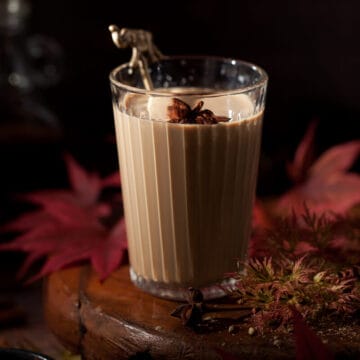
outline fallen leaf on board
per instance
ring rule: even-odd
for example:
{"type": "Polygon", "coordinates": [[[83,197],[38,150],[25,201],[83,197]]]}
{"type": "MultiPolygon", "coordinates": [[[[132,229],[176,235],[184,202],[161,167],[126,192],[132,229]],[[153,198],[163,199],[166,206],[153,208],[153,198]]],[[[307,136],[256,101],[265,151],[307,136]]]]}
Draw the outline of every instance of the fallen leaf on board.
{"type": "Polygon", "coordinates": [[[294,336],[295,340],[296,352],[296,360],[307,360],[311,359],[316,360],[330,360],[334,359],[334,356],[312,329],[307,325],[299,312],[293,309],[294,336]]]}

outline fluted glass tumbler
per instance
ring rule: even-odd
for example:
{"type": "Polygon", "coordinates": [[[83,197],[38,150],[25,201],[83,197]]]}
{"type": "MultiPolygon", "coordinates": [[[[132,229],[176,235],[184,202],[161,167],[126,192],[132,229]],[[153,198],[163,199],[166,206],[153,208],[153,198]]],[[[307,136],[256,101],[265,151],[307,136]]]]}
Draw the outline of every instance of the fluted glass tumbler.
{"type": "Polygon", "coordinates": [[[120,166],[126,226],[128,238],[131,280],[139,287],[145,291],[164,298],[182,300],[186,298],[188,287],[201,289],[206,299],[223,295],[220,284],[227,281],[224,275],[236,270],[237,260],[244,260],[247,252],[260,149],[262,121],[267,83],[267,75],[261,68],[253,64],[237,60],[207,57],[170,57],[148,66],[154,90],[144,90],[140,73],[124,63],[110,73],[116,136],[120,166]]]}

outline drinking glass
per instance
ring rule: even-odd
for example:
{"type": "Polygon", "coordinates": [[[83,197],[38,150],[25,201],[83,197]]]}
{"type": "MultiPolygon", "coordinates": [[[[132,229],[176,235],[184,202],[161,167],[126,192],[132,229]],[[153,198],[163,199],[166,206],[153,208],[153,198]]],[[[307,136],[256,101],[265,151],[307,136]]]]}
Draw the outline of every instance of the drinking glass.
{"type": "Polygon", "coordinates": [[[126,226],[128,239],[131,280],[141,289],[157,296],[175,300],[182,300],[186,298],[189,287],[200,289],[206,299],[223,296],[222,286],[229,280],[225,275],[237,270],[237,263],[246,257],[251,228],[252,209],[256,185],[261,138],[261,132],[268,76],[262,68],[250,63],[232,59],[200,56],[196,57],[168,57],[149,65],[149,72],[154,90],[144,90],[141,73],[125,64],[114,69],[110,75],[117,146],[118,150],[126,226]]]}

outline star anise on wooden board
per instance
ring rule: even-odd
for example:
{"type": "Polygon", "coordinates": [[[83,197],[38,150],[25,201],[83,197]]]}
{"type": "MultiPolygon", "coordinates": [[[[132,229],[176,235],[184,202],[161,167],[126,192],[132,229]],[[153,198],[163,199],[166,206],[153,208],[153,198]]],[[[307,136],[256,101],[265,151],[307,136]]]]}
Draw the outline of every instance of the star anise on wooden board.
{"type": "Polygon", "coordinates": [[[229,321],[234,322],[249,317],[252,313],[252,308],[241,305],[237,303],[233,304],[229,303],[228,304],[222,303],[211,303],[205,302],[202,292],[198,289],[190,287],[188,290],[188,302],[180,305],[171,313],[171,316],[181,319],[183,325],[194,330],[197,330],[201,328],[210,330],[217,325],[222,325],[226,326],[229,321]]]}
{"type": "Polygon", "coordinates": [[[177,98],[172,98],[172,104],[168,106],[167,111],[169,119],[170,118],[169,122],[173,123],[188,124],[205,124],[209,125],[216,124],[220,122],[226,122],[230,120],[230,118],[222,116],[216,116],[211,110],[205,109],[201,110],[204,104],[203,100],[198,102],[192,110],[189,105],[183,101],[177,98]]]}
{"type": "Polygon", "coordinates": [[[170,315],[178,318],[182,320],[183,325],[189,327],[195,327],[202,322],[202,316],[204,312],[203,307],[203,297],[202,292],[198,290],[193,288],[189,288],[188,291],[189,298],[188,303],[178,306],[170,315]]]}

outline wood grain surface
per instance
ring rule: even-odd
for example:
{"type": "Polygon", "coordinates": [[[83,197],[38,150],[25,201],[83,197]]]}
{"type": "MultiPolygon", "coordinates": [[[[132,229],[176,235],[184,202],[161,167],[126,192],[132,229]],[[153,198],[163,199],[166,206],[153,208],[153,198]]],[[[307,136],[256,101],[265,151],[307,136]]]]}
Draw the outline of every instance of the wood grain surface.
{"type": "MultiPolygon", "coordinates": [[[[139,290],[130,281],[127,267],[122,267],[103,283],[99,282],[97,276],[87,267],[78,267],[54,273],[46,281],[44,295],[45,314],[48,325],[57,337],[74,353],[81,353],[84,359],[90,360],[123,359],[219,359],[226,358],[226,354],[231,354],[240,359],[295,359],[295,351],[291,337],[285,338],[274,335],[268,336],[249,336],[246,325],[240,325],[237,333],[229,333],[227,325],[209,332],[197,333],[183,326],[179,320],[169,315],[178,303],[154,297],[139,290]]],[[[360,339],[354,344],[339,340],[339,337],[334,335],[334,339],[326,339],[332,349],[339,355],[355,359],[360,355],[360,339]]]]}

